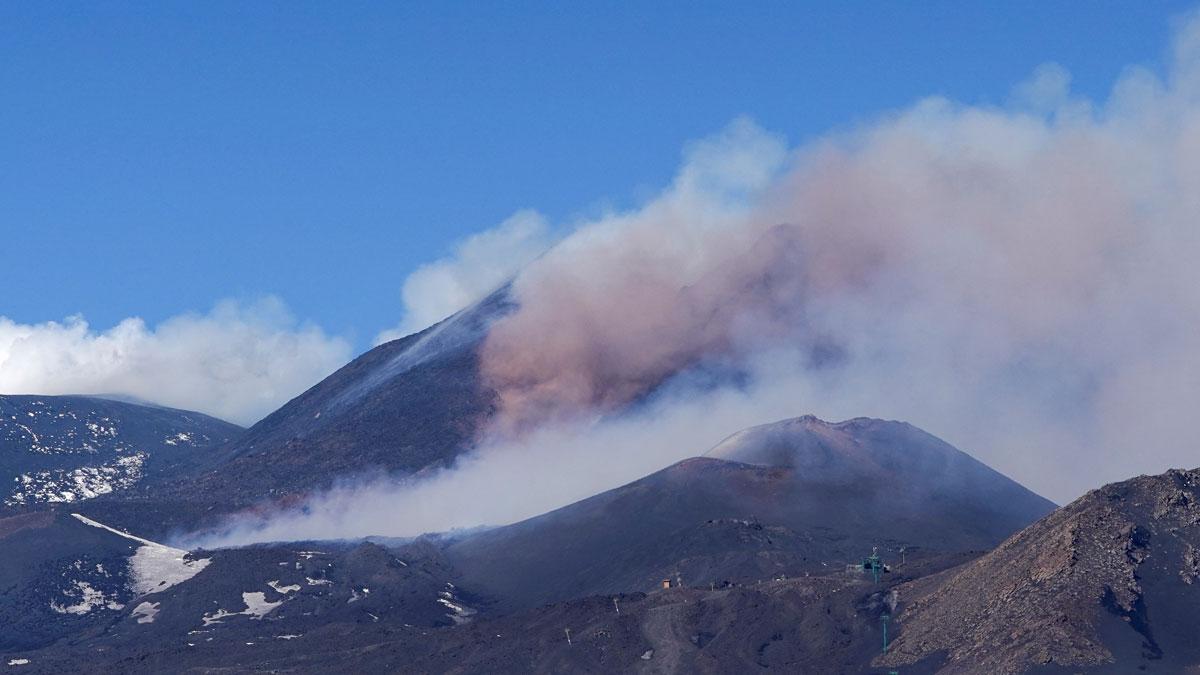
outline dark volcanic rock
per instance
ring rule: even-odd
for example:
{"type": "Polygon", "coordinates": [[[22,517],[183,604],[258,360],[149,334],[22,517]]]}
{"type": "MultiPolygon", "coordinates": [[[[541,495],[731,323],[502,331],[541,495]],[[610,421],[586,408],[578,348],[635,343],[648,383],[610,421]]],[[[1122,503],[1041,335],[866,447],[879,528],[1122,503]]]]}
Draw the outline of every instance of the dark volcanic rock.
{"type": "Polygon", "coordinates": [[[52,396],[0,395],[0,506],[15,507],[46,503],[75,502],[103,495],[140,490],[191,463],[208,460],[214,448],[232,440],[243,431],[240,427],[199,413],[85,396],[52,396]]]}
{"type": "Polygon", "coordinates": [[[0,645],[0,654],[41,649],[51,651],[78,644],[85,654],[106,653],[120,660],[145,648],[181,647],[203,643],[236,644],[294,639],[338,625],[451,626],[467,620],[476,613],[474,596],[457,588],[443,559],[420,545],[393,551],[371,543],[294,544],[261,546],[190,553],[127,534],[76,514],[49,510],[0,519],[0,645]]]}
{"type": "Polygon", "coordinates": [[[499,598],[502,606],[523,607],[598,593],[645,590],[679,574],[688,583],[705,585],[726,580],[826,572],[860,560],[878,545],[889,559],[920,557],[931,551],[954,552],[986,549],[1051,510],[1054,505],[935,438],[908,425],[863,419],[831,425],[814,418],[801,418],[742,432],[709,453],[742,459],[734,462],[711,456],[687,460],[638,481],[520,523],[470,536],[449,547],[446,553],[467,581],[499,598]],[[765,434],[776,440],[769,444],[758,443],[765,434]]]}
{"type": "Polygon", "coordinates": [[[103,649],[97,642],[19,654],[42,672],[60,672],[86,668],[91,672],[225,672],[586,673],[733,673],[768,669],[783,672],[842,673],[874,672],[866,665],[881,647],[880,615],[888,609],[888,585],[872,583],[862,577],[842,574],[715,589],[681,589],[587,598],[454,626],[434,627],[378,622],[330,622],[318,629],[290,639],[264,639],[269,625],[261,625],[259,638],[246,633],[194,637],[183,643],[160,640],[142,641],[123,650],[103,649]]]}
{"type": "MultiPolygon", "coordinates": [[[[5,658],[30,660],[25,672],[210,672],[214,670],[318,672],[739,672],[766,668],[794,672],[867,672],[881,645],[881,615],[895,610],[894,586],[961,564],[1050,505],[950,447],[907,425],[867,419],[832,425],[803,417],[737,434],[710,453],[738,458],[698,457],[538,518],[445,543],[435,536],[387,548],[371,543],[274,544],[185,554],[65,513],[34,513],[0,521],[0,544],[12,544],[23,558],[0,561],[0,579],[18,600],[0,634],[5,658]],[[192,566],[190,574],[146,582],[150,552],[192,566]],[[876,545],[891,569],[877,582],[846,564],[860,561],[876,545]],[[660,589],[662,578],[682,579],[685,588],[660,589]]],[[[136,531],[151,520],[153,500],[91,500],[78,507],[91,519],[136,531]]],[[[933,672],[936,660],[920,657],[904,673],[933,672]]]]}
{"type": "Polygon", "coordinates": [[[1008,539],[996,549],[961,569],[938,578],[919,581],[900,589],[903,610],[898,623],[899,637],[883,664],[897,666],[925,662],[942,662],[943,672],[1146,672],[1192,672],[1200,667],[1200,643],[1195,638],[1195,611],[1200,605],[1200,582],[1197,553],[1200,548],[1200,470],[1140,477],[1091,492],[1008,539]]]}
{"type": "Polygon", "coordinates": [[[473,442],[479,429],[493,411],[494,394],[480,383],[478,349],[492,321],[510,310],[506,287],[467,309],[422,332],[378,346],[359,357],[262,420],[220,452],[214,465],[196,480],[182,480],[170,494],[186,500],[212,489],[225,495],[225,506],[242,506],[265,499],[277,499],[330,485],[335,478],[375,471],[408,474],[448,464],[473,442]]]}
{"type": "Polygon", "coordinates": [[[793,470],[798,479],[873,493],[880,519],[890,520],[925,531],[925,538],[944,536],[946,540],[981,548],[990,548],[1020,527],[1048,513],[1055,505],[935,436],[905,422],[860,418],[830,424],[812,416],[801,417],[749,428],[730,436],[705,455],[760,466],[786,467],[793,470]],[[926,518],[938,511],[939,517],[926,518]]]}
{"type": "Polygon", "coordinates": [[[185,552],[154,545],[137,557],[147,543],[109,530],[64,512],[48,510],[0,519],[0,651],[43,646],[68,635],[82,636],[100,630],[118,618],[142,589],[164,580],[183,577],[202,568],[204,563],[187,558],[185,552]]]}

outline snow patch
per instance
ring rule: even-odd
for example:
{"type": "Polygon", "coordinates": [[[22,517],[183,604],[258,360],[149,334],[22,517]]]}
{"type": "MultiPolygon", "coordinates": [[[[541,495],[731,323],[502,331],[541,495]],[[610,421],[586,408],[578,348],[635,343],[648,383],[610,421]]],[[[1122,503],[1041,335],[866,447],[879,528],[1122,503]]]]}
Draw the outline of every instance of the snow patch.
{"type": "Polygon", "coordinates": [[[293,592],[298,591],[302,588],[299,584],[287,585],[285,586],[281,585],[279,580],[268,581],[268,586],[275,590],[277,592],[284,595],[293,592]]]}
{"type": "Polygon", "coordinates": [[[219,608],[216,612],[202,616],[203,625],[207,626],[218,623],[222,623],[226,617],[246,615],[253,620],[260,620],[284,602],[282,601],[270,602],[265,600],[265,592],[242,592],[242,601],[246,605],[245,609],[235,612],[219,608]]]}
{"type": "Polygon", "coordinates": [[[138,624],[153,623],[156,615],[159,611],[160,603],[143,602],[132,610],[131,616],[136,618],[138,624]]]}
{"type": "Polygon", "coordinates": [[[253,619],[260,619],[266,615],[284,602],[282,601],[270,602],[265,600],[265,593],[261,592],[242,592],[243,602],[247,605],[247,609],[243,613],[248,615],[253,619]]]}
{"type": "Polygon", "coordinates": [[[203,626],[206,627],[213,624],[222,623],[222,619],[229,616],[235,616],[241,614],[241,612],[232,612],[222,609],[218,609],[217,611],[211,614],[206,613],[206,614],[202,616],[203,626]]]}
{"type": "Polygon", "coordinates": [[[439,592],[437,602],[447,607],[452,612],[446,615],[453,620],[456,624],[461,624],[469,622],[471,616],[477,614],[477,610],[467,606],[458,599],[453,592],[455,588],[453,584],[447,582],[446,586],[449,590],[439,592]]]}
{"type": "Polygon", "coordinates": [[[79,514],[71,515],[89,526],[100,528],[141,544],[130,560],[131,585],[137,596],[162,591],[192,578],[211,563],[211,559],[205,558],[188,560],[189,552],[160,544],[120,531],[87,518],[79,514]]]}
{"type": "Polygon", "coordinates": [[[140,452],[119,457],[112,461],[98,466],[85,466],[72,469],[52,469],[22,474],[13,479],[17,485],[13,492],[3,501],[8,506],[41,503],[67,503],[89,499],[131,487],[143,478],[143,468],[147,455],[140,452]]]}
{"type": "Polygon", "coordinates": [[[67,605],[61,605],[53,601],[50,604],[50,608],[57,613],[64,614],[85,615],[96,609],[103,609],[118,610],[123,609],[124,605],[116,601],[115,597],[107,598],[103,592],[93,587],[86,581],[79,580],[74,582],[74,590],[65,593],[69,598],[79,600],[75,604],[67,605]]]}
{"type": "Polygon", "coordinates": [[[141,595],[164,590],[190,579],[210,564],[211,558],[187,560],[188,552],[158,544],[141,546],[131,560],[131,568],[133,575],[133,584],[135,592],[141,595]]]}

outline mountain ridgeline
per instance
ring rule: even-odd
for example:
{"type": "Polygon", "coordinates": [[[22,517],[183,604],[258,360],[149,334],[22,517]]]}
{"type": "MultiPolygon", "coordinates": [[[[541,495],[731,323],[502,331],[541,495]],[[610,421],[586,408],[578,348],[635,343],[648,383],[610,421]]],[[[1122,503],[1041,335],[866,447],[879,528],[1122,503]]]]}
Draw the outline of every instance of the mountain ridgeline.
{"type": "Polygon", "coordinates": [[[479,431],[494,412],[494,395],[479,379],[479,349],[491,323],[512,309],[506,286],[476,304],[419,333],[382,344],[365,353],[252,426],[234,442],[222,448],[213,464],[199,476],[189,475],[180,480],[171,495],[189,500],[197,490],[220,489],[232,505],[249,505],[265,499],[279,499],[330,486],[334,478],[372,472],[411,474],[448,465],[474,442],[479,431]]]}
{"type": "Polygon", "coordinates": [[[243,431],[240,427],[199,413],[89,396],[44,396],[0,395],[0,506],[16,507],[40,504],[77,502],[107,495],[123,495],[146,491],[168,476],[212,460],[216,448],[233,440],[243,431]]]}
{"type": "Polygon", "coordinates": [[[648,476],[519,523],[466,533],[435,533],[412,540],[292,542],[189,552],[159,542],[235,511],[273,502],[290,506],[339,479],[377,472],[416,477],[453,464],[496,414],[498,399],[481,378],[480,349],[492,323],[513,309],[505,288],[476,305],[423,332],[375,347],[247,430],[195,413],[89,397],[0,396],[0,521],[0,662],[29,672],[273,672],[738,672],[756,670],[844,673],[1194,672],[1200,664],[1190,627],[1200,582],[1200,471],[1177,471],[1106,486],[1061,509],[933,435],[905,423],[861,417],[833,424],[808,415],[752,427],[648,476]]]}
{"type": "Polygon", "coordinates": [[[879,664],[895,667],[934,666],[946,673],[1088,672],[1093,673],[1196,672],[1200,665],[1200,645],[1195,638],[1195,611],[1200,605],[1200,470],[1173,470],[1157,476],[1143,476],[1094,490],[1017,534],[986,555],[960,568],[902,586],[895,647],[879,664]]]}

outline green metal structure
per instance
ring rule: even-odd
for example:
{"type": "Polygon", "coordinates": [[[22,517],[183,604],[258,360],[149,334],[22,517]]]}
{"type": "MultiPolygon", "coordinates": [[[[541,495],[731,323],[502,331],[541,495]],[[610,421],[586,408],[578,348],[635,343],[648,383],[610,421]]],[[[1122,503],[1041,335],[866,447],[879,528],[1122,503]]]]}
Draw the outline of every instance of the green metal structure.
{"type": "Polygon", "coordinates": [[[871,555],[863,559],[861,564],[863,569],[872,573],[875,584],[879,582],[879,576],[884,567],[880,557],[877,553],[877,547],[873,547],[871,555]]]}

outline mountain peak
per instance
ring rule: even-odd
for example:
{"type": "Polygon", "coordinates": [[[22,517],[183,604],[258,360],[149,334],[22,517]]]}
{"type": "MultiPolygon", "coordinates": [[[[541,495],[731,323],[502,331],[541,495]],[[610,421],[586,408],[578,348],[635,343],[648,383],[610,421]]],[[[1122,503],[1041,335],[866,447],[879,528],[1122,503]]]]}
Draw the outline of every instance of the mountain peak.
{"type": "Polygon", "coordinates": [[[860,417],[834,423],[808,414],[748,428],[731,435],[708,451],[705,456],[756,465],[827,471],[839,468],[850,469],[853,464],[857,470],[875,473],[887,463],[933,457],[948,457],[961,453],[939,439],[905,423],[864,417],[860,417]]]}

